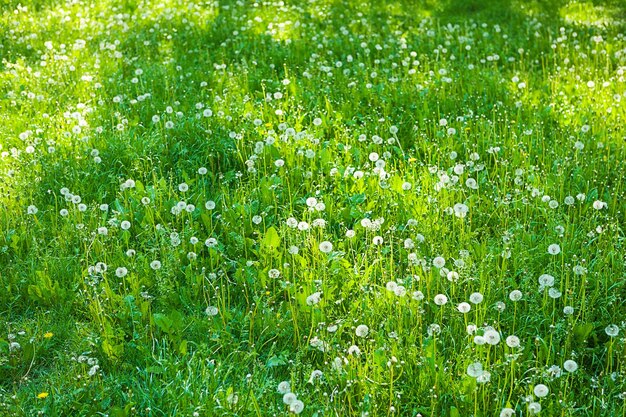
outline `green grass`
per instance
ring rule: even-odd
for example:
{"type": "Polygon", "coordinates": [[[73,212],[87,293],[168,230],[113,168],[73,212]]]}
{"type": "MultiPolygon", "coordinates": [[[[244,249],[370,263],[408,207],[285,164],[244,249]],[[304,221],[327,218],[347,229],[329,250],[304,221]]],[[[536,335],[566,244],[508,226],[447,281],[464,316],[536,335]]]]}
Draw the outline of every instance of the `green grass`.
{"type": "Polygon", "coordinates": [[[626,416],[626,127],[626,8],[621,1],[291,0],[280,1],[120,0],[85,1],[5,0],[0,5],[0,416],[286,416],[297,412],[307,416],[527,416],[538,410],[545,416],[626,416]]]}

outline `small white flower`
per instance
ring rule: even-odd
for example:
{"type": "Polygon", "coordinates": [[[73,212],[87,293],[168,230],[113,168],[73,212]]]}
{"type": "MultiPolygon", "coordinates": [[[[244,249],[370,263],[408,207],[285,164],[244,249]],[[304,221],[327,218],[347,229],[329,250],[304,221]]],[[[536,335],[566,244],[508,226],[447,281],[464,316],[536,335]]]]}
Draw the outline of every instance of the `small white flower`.
{"type": "Polygon", "coordinates": [[[508,408],[503,408],[500,413],[499,417],[514,417],[515,415],[515,410],[507,407],[508,408]]]}
{"type": "Polygon", "coordinates": [[[468,188],[476,190],[477,188],[478,190],[478,184],[476,180],[472,178],[468,178],[465,183],[468,188]]]}
{"type": "Polygon", "coordinates": [[[423,300],[425,296],[424,296],[423,292],[422,292],[418,290],[412,293],[412,298],[417,301],[421,301],[423,300]]]}
{"type": "Polygon", "coordinates": [[[469,210],[468,206],[464,204],[460,203],[456,203],[453,208],[455,216],[461,218],[465,218],[469,210]]]}
{"type": "Polygon", "coordinates": [[[578,369],[578,365],[575,361],[571,360],[566,360],[563,364],[563,368],[568,372],[572,373],[576,371],[578,369]]]}
{"type": "Polygon", "coordinates": [[[543,287],[552,287],[554,284],[555,279],[552,275],[548,274],[542,274],[538,279],[539,284],[543,287]]]}
{"type": "Polygon", "coordinates": [[[268,276],[273,279],[280,277],[280,271],[277,269],[270,269],[268,272],[268,276]]]}
{"type": "Polygon", "coordinates": [[[400,297],[404,297],[406,294],[406,289],[404,286],[400,285],[399,285],[395,288],[394,292],[396,296],[400,297]]]}
{"type": "Polygon", "coordinates": [[[461,302],[457,307],[458,311],[464,314],[469,312],[471,310],[471,306],[470,304],[466,302],[461,302]]]}
{"type": "Polygon", "coordinates": [[[478,304],[482,302],[484,298],[482,294],[477,292],[473,293],[472,293],[469,298],[470,302],[474,304],[478,304]]]}
{"type": "Polygon", "coordinates": [[[366,325],[362,324],[362,325],[357,326],[355,333],[358,337],[365,338],[369,333],[369,327],[366,325]]]}
{"type": "Polygon", "coordinates": [[[530,415],[540,414],[542,408],[540,403],[536,402],[532,402],[528,404],[528,410],[530,415]]]}
{"type": "Polygon", "coordinates": [[[294,393],[290,392],[288,392],[284,394],[283,399],[284,404],[289,405],[290,405],[296,401],[297,401],[297,397],[294,393]]]}
{"type": "Polygon", "coordinates": [[[359,347],[355,345],[353,345],[348,348],[348,354],[350,355],[359,356],[361,353],[361,351],[359,347]]]}
{"type": "Polygon", "coordinates": [[[550,289],[549,287],[548,293],[549,297],[550,297],[554,299],[560,298],[562,295],[562,293],[557,289],[553,287],[551,287],[550,289]]]}
{"type": "Polygon", "coordinates": [[[321,300],[321,292],[315,292],[307,297],[306,300],[306,304],[310,306],[312,306],[318,304],[321,300]]]}
{"type": "Polygon", "coordinates": [[[496,331],[491,329],[486,331],[485,330],[484,337],[486,342],[491,345],[497,345],[500,341],[500,334],[496,331]]]}
{"type": "Polygon", "coordinates": [[[329,253],[333,250],[333,246],[331,242],[327,241],[324,241],[319,244],[319,250],[324,253],[329,253]]]}
{"type": "Polygon", "coordinates": [[[484,371],[483,373],[476,378],[476,382],[479,383],[484,384],[489,382],[491,378],[491,373],[487,371],[484,371]]]}
{"type": "Polygon", "coordinates": [[[547,374],[553,378],[558,378],[561,376],[562,372],[561,368],[560,367],[556,365],[553,365],[549,367],[547,371],[547,374]]]}
{"type": "Polygon", "coordinates": [[[439,306],[442,306],[446,304],[448,300],[447,296],[443,294],[437,294],[434,298],[434,303],[439,306]]]}
{"type": "Polygon", "coordinates": [[[278,393],[283,394],[285,394],[291,392],[291,389],[289,381],[283,381],[279,383],[277,389],[278,393]]]}
{"type": "Polygon", "coordinates": [[[88,374],[91,377],[95,376],[100,368],[98,364],[94,365],[89,369],[88,374]]]}
{"type": "Polygon", "coordinates": [[[540,398],[546,397],[548,395],[549,391],[548,387],[546,385],[542,384],[538,384],[534,387],[533,391],[536,396],[540,398]]]}
{"type": "Polygon", "coordinates": [[[608,206],[607,203],[597,200],[593,202],[593,208],[597,210],[600,210],[607,207],[608,206]]]}
{"type": "Polygon", "coordinates": [[[323,372],[320,370],[313,370],[308,381],[308,383],[315,383],[313,382],[317,379],[321,379],[323,375],[323,372]]]}
{"type": "Polygon", "coordinates": [[[441,327],[440,325],[436,323],[433,323],[429,325],[427,329],[427,333],[431,338],[433,335],[437,335],[441,333],[441,327]]]}
{"type": "Polygon", "coordinates": [[[447,278],[450,282],[454,282],[458,281],[459,277],[459,274],[455,271],[449,271],[446,276],[447,278]]]}
{"type": "Polygon", "coordinates": [[[548,253],[552,255],[558,255],[561,251],[561,249],[559,245],[557,244],[552,244],[548,246],[548,253]]]}
{"type": "Polygon", "coordinates": [[[605,332],[608,336],[612,337],[616,337],[619,333],[619,328],[618,326],[614,324],[610,324],[605,328],[605,332]]]}
{"type": "Polygon", "coordinates": [[[299,414],[303,411],[304,407],[304,403],[301,400],[297,400],[292,403],[291,403],[289,408],[291,413],[295,414],[299,414]]]}
{"type": "Polygon", "coordinates": [[[440,256],[433,259],[433,265],[438,268],[443,268],[445,265],[445,260],[444,258],[440,256]]]}
{"type": "Polygon", "coordinates": [[[517,336],[513,335],[511,335],[506,338],[506,344],[511,348],[516,348],[520,346],[520,340],[517,336]]]}
{"type": "Polygon", "coordinates": [[[295,400],[289,407],[289,411],[290,411],[295,414],[300,414],[304,408],[304,403],[301,401],[299,400],[295,400]]]}
{"type": "Polygon", "coordinates": [[[483,368],[482,364],[480,362],[476,362],[471,364],[467,367],[467,374],[471,377],[476,378],[481,375],[482,375],[484,371],[483,368]]]}

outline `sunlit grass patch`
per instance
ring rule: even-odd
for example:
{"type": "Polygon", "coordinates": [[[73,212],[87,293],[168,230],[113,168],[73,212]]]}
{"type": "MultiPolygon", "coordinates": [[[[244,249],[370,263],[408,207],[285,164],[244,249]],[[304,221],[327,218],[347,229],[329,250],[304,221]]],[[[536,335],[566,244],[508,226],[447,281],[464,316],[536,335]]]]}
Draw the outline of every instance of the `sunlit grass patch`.
{"type": "Polygon", "coordinates": [[[161,416],[266,415],[579,416],[622,415],[626,406],[624,215],[626,42],[621,4],[615,2],[421,1],[117,1],[70,1],[8,2],[0,17],[0,416],[57,415],[161,416]]]}

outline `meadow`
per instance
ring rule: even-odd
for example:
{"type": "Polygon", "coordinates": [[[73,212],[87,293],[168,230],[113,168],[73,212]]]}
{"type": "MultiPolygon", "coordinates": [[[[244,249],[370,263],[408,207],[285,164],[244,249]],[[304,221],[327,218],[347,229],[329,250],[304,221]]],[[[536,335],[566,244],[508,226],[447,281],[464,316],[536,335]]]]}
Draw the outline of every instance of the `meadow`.
{"type": "Polygon", "coordinates": [[[626,5],[620,0],[99,0],[3,0],[0,4],[0,416],[312,416],[511,417],[534,416],[626,416],[626,5]]]}

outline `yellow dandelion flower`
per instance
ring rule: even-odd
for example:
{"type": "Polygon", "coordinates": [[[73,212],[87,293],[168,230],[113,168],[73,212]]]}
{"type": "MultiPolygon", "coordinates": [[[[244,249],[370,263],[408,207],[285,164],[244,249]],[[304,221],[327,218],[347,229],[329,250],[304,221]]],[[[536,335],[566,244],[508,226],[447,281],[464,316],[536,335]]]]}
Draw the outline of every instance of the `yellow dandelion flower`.
{"type": "Polygon", "coordinates": [[[49,393],[47,392],[42,392],[37,395],[37,398],[42,399],[44,399],[48,397],[49,395],[49,393]]]}
{"type": "Polygon", "coordinates": [[[54,334],[51,332],[47,332],[44,334],[44,338],[48,339],[52,338],[54,334]]]}

